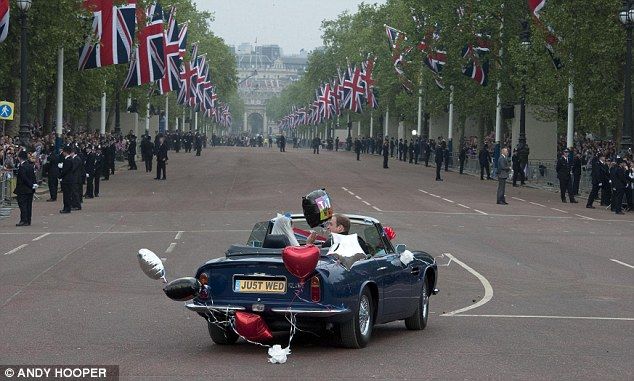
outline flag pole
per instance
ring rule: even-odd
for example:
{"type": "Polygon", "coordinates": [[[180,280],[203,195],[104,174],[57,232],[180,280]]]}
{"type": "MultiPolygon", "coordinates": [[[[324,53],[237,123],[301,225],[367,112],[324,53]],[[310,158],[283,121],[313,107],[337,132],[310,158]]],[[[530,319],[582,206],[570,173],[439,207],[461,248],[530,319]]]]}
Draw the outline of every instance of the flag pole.
{"type": "Polygon", "coordinates": [[[101,113],[100,118],[101,116],[100,125],[100,135],[103,136],[105,135],[106,125],[106,94],[105,90],[102,94],[101,103],[101,113]]]}
{"type": "Polygon", "coordinates": [[[60,47],[58,51],[57,70],[57,105],[56,128],[55,152],[58,153],[60,149],[62,144],[63,122],[63,101],[64,63],[64,49],[60,47]]]}
{"type": "Polygon", "coordinates": [[[448,147],[450,154],[452,151],[453,146],[452,141],[453,135],[454,113],[454,87],[452,84],[450,87],[449,115],[448,138],[448,147]]]}
{"type": "Polygon", "coordinates": [[[573,140],[574,132],[574,86],[572,80],[570,80],[568,88],[568,106],[567,129],[567,147],[572,148],[574,144],[573,140]]]}
{"type": "Polygon", "coordinates": [[[417,124],[417,133],[420,138],[422,135],[422,90],[422,77],[419,82],[419,87],[418,106],[418,110],[417,119],[418,117],[417,124]]]}
{"type": "Polygon", "coordinates": [[[149,99],[146,105],[146,112],[145,129],[146,135],[149,134],[150,122],[150,104],[149,99]]]}
{"type": "Polygon", "coordinates": [[[165,96],[165,132],[167,133],[169,130],[169,93],[166,93],[165,96]]]}

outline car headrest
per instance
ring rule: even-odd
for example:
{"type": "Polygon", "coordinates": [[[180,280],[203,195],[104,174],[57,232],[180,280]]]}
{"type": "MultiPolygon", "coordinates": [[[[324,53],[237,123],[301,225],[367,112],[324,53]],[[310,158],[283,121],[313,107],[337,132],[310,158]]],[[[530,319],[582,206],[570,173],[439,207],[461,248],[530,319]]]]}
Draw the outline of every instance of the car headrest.
{"type": "Polygon", "coordinates": [[[264,248],[272,248],[279,249],[284,248],[290,245],[290,241],[286,235],[276,235],[270,234],[265,237],[262,246],[264,248]]]}

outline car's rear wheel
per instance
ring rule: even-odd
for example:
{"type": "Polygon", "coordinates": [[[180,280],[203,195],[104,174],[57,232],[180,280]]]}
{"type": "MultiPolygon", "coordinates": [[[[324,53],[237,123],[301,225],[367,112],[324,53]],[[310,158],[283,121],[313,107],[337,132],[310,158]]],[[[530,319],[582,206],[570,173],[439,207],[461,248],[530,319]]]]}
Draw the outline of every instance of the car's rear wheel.
{"type": "Polygon", "coordinates": [[[353,318],[345,323],[341,323],[339,327],[342,346],[349,348],[358,349],[366,347],[370,340],[372,332],[374,319],[374,306],[371,293],[366,287],[361,295],[353,318]]]}
{"type": "Polygon", "coordinates": [[[405,324],[407,329],[412,330],[423,330],[427,325],[428,318],[429,314],[429,288],[427,278],[426,276],[423,280],[423,284],[420,295],[417,308],[413,315],[405,319],[405,324]]]}
{"type": "Polygon", "coordinates": [[[239,337],[237,333],[236,334],[230,325],[222,326],[221,325],[208,322],[208,328],[209,334],[213,342],[218,345],[230,345],[235,344],[239,337]]]}

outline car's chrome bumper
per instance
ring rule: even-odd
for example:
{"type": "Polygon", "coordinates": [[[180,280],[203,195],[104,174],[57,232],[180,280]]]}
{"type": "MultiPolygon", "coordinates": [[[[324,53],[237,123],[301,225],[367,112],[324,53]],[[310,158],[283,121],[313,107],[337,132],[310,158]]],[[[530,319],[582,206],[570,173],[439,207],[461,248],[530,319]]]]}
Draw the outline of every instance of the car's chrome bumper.
{"type": "MultiPolygon", "coordinates": [[[[320,317],[328,317],[348,314],[352,311],[346,308],[324,309],[291,308],[271,308],[263,310],[266,312],[278,314],[296,314],[301,316],[320,317]]],[[[199,313],[207,313],[211,312],[222,313],[233,313],[237,311],[243,311],[247,309],[245,307],[237,306],[216,305],[210,306],[189,303],[185,305],[187,309],[199,313]]]]}

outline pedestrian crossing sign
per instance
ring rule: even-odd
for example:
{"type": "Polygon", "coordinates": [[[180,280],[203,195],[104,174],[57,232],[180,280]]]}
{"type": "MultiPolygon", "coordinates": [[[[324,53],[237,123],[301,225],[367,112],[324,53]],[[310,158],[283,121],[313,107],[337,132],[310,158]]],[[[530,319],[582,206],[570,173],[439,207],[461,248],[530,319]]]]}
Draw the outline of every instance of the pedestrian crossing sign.
{"type": "Polygon", "coordinates": [[[14,118],[14,103],[9,102],[5,101],[0,101],[0,120],[13,120],[14,118]]]}

